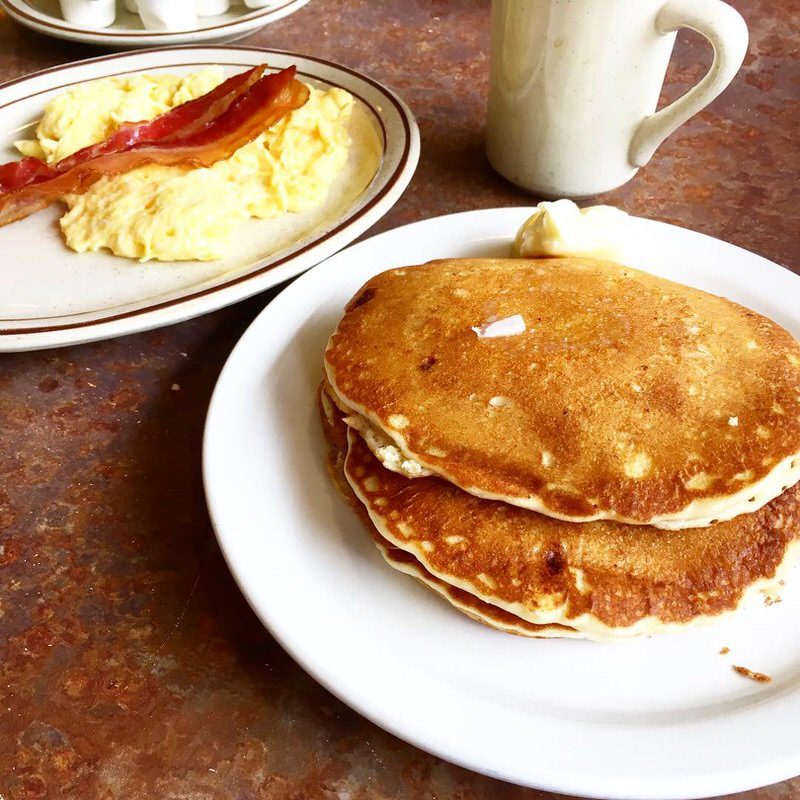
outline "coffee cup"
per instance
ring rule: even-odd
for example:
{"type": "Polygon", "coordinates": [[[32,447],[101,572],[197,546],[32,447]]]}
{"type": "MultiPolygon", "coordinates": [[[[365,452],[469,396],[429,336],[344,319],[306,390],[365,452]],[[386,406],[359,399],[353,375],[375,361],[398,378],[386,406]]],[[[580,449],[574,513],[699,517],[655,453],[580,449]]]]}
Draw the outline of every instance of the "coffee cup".
{"type": "Polygon", "coordinates": [[[500,174],[527,191],[550,197],[581,197],[608,191],[629,181],[668,136],[722,92],[741,66],[748,43],[747,25],[737,11],[721,0],[493,0],[490,78],[486,147],[489,161],[500,174]],[[660,110],[656,109],[677,32],[682,27],[694,29],[709,41],[715,53],[708,73],[682,97],[660,110]]]}

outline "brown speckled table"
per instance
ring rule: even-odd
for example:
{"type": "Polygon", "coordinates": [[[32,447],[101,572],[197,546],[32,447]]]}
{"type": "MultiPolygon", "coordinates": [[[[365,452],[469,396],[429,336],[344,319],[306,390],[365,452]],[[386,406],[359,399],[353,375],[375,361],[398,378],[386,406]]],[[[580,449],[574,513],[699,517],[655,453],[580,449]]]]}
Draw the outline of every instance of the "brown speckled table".
{"type": "MultiPolygon", "coordinates": [[[[387,735],[345,707],[305,675],[264,631],[236,589],[216,546],[205,510],[199,464],[202,425],[211,389],[231,347],[269,297],[262,297],[174,327],[97,344],[0,358],[0,799],[48,797],[114,800],[242,798],[299,800],[303,798],[483,800],[542,798],[543,794],[506,785],[448,765],[387,735]]],[[[749,55],[732,88],[673,137],[631,184],[603,198],[629,211],[695,228],[800,270],[797,218],[800,213],[800,57],[800,0],[734,0],[752,30],[749,55]]],[[[492,173],[482,153],[482,133],[487,80],[488,0],[313,0],[303,10],[247,38],[244,42],[307,52],[342,62],[390,84],[404,96],[421,122],[423,150],[418,172],[405,195],[373,232],[449,211],[532,202],[492,173]]],[[[0,80],[103,52],[46,38],[18,27],[0,12],[0,80]]],[[[704,43],[692,35],[681,35],[664,96],[673,99],[697,79],[709,60],[704,43]]],[[[767,800],[800,799],[800,779],[740,796],[767,800]]]]}

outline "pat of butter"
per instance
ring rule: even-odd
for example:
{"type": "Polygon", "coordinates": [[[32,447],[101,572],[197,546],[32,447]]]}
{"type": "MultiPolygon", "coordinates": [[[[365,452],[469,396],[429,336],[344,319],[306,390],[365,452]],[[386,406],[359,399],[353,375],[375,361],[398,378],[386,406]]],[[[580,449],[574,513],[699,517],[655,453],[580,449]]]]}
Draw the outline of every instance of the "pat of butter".
{"type": "Polygon", "coordinates": [[[526,332],[526,325],[524,319],[521,315],[517,314],[503,319],[490,321],[480,326],[472,326],[471,330],[477,334],[478,338],[493,338],[513,336],[526,332]]]}
{"type": "Polygon", "coordinates": [[[626,213],[612,206],[602,205],[580,208],[572,200],[562,199],[552,202],[540,202],[534,214],[522,225],[517,234],[515,246],[516,255],[530,258],[552,256],[580,256],[600,258],[623,262],[625,257],[626,231],[628,217],[626,213]]]}

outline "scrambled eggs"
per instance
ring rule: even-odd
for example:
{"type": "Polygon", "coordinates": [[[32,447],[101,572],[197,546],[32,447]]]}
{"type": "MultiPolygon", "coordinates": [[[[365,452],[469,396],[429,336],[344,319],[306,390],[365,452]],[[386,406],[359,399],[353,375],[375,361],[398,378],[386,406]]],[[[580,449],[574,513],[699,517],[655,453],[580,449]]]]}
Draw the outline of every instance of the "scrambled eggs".
{"type": "MultiPolygon", "coordinates": [[[[278,122],[229,158],[208,168],[146,166],[121,175],[102,178],[84,194],[63,197],[69,209],[60,222],[68,246],[79,253],[107,248],[118,255],[143,260],[213,260],[227,255],[239,224],[250,218],[271,218],[286,212],[304,211],[323,203],[334,179],[347,162],[350,140],[348,125],[354,102],[349,92],[336,88],[324,92],[311,87],[308,102],[278,122]]],[[[187,76],[153,75],[108,78],[80,85],[48,102],[36,131],[36,138],[15,143],[20,152],[52,163],[111,134],[122,121],[146,121],[180,104],[210,91],[225,79],[221,68],[215,66],[187,76]]]]}

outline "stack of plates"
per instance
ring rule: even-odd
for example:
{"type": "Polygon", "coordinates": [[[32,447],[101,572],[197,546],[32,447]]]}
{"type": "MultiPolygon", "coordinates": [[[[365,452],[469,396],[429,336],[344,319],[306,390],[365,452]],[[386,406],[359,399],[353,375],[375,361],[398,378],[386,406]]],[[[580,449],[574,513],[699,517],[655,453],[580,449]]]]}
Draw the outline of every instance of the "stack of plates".
{"type": "Polygon", "coordinates": [[[199,17],[197,27],[189,30],[146,30],[140,17],[118,5],[115,21],[109,27],[101,28],[86,21],[70,22],[65,20],[58,0],[0,0],[0,6],[16,21],[38,32],[59,38],[111,47],[144,47],[196,43],[219,43],[235,41],[266,25],[293,13],[305,5],[309,0],[277,0],[261,7],[255,8],[233,3],[225,13],[199,17]]]}

